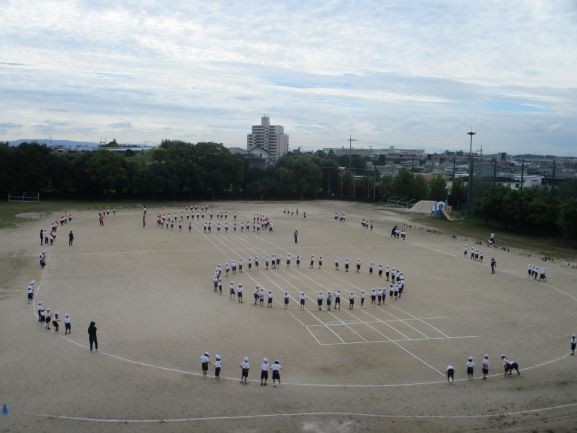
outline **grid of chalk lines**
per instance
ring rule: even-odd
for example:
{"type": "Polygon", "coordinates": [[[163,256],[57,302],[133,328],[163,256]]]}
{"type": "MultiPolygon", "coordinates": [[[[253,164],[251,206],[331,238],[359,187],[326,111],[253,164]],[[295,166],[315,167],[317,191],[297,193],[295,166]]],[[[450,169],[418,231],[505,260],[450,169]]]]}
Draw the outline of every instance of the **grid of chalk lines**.
{"type": "MultiPolygon", "coordinates": [[[[273,290],[276,302],[285,290],[289,292],[293,306],[297,302],[298,294],[306,286],[307,308],[303,311],[288,312],[294,319],[305,328],[316,343],[323,346],[331,345],[389,343],[396,344],[403,342],[474,338],[477,336],[450,336],[438,327],[439,322],[447,316],[419,317],[400,307],[402,300],[391,300],[387,294],[386,305],[370,306],[370,289],[364,289],[367,295],[364,308],[360,308],[360,287],[338,276],[336,271],[324,269],[314,271],[314,279],[309,271],[307,258],[303,257],[300,270],[295,268],[294,261],[295,254],[271,242],[261,235],[256,239],[251,235],[240,233],[230,233],[226,236],[205,236],[226,259],[234,256],[241,257],[248,255],[271,256],[271,246],[275,251],[293,255],[293,263],[290,269],[286,268],[284,259],[279,269],[267,271],[262,270],[249,272],[245,265],[245,271],[240,278],[273,290]],[[326,306],[319,312],[315,302],[318,289],[325,291],[327,287],[348,287],[355,292],[355,308],[349,311],[348,290],[341,290],[341,310],[336,310],[327,311],[326,306]],[[270,245],[258,246],[257,242],[270,245]]],[[[253,293],[249,290],[245,292],[246,301],[250,303],[253,293]]],[[[327,260],[326,266],[332,264],[327,260]]],[[[202,232],[199,228],[195,227],[197,231],[202,232]]]]}

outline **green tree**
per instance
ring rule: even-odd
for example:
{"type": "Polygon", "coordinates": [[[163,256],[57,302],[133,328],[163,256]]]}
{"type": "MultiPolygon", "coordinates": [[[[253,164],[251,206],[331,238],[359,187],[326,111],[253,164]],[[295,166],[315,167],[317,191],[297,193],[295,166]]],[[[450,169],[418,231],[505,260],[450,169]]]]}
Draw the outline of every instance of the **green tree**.
{"type": "Polygon", "coordinates": [[[429,184],[429,199],[437,201],[445,201],[447,197],[447,183],[444,177],[440,175],[435,175],[429,184]]]}
{"type": "Polygon", "coordinates": [[[429,195],[429,187],[425,179],[422,175],[418,174],[414,176],[412,188],[411,197],[417,200],[422,200],[426,199],[429,195]]]}
{"type": "Polygon", "coordinates": [[[395,195],[408,196],[412,196],[414,189],[414,174],[405,168],[401,168],[398,173],[393,179],[392,186],[393,192],[395,195]]]}
{"type": "Polygon", "coordinates": [[[565,201],[560,207],[559,212],[559,217],[558,222],[561,228],[563,234],[566,238],[573,239],[577,239],[577,198],[570,198],[565,201]]]}
{"type": "Polygon", "coordinates": [[[454,178],[451,186],[450,193],[448,201],[451,206],[456,209],[460,209],[462,205],[466,200],[466,188],[464,183],[461,178],[454,178]]]}

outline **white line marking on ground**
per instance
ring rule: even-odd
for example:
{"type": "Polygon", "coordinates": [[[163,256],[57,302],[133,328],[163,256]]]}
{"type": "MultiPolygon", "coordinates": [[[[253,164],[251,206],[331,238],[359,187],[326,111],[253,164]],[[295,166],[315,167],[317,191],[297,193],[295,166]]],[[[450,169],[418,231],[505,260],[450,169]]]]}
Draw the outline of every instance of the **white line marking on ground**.
{"type": "Polygon", "coordinates": [[[32,412],[20,412],[24,414],[56,420],[77,421],[103,423],[149,424],[164,423],[178,423],[204,421],[229,421],[251,419],[264,419],[288,417],[350,417],[365,418],[388,419],[486,419],[515,416],[519,416],[568,408],[577,406],[577,402],[565,404],[517,411],[501,412],[490,414],[446,415],[415,415],[383,414],[348,412],[326,412],[322,411],[316,412],[278,413],[229,416],[196,417],[178,418],[138,419],[116,419],[94,418],[45,414],[32,412]]]}

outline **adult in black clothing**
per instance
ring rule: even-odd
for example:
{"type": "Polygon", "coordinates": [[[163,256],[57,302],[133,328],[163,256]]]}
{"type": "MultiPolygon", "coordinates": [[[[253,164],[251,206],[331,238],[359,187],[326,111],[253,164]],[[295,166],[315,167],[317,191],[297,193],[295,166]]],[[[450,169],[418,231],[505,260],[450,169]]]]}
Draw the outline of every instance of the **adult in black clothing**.
{"type": "Polygon", "coordinates": [[[69,246],[72,246],[74,239],[74,235],[72,231],[72,229],[69,233],[68,238],[69,236],[69,246]]]}
{"type": "Polygon", "coordinates": [[[94,321],[91,321],[88,330],[89,339],[90,351],[92,351],[94,345],[95,350],[98,351],[98,350],[97,329],[94,321]]]}

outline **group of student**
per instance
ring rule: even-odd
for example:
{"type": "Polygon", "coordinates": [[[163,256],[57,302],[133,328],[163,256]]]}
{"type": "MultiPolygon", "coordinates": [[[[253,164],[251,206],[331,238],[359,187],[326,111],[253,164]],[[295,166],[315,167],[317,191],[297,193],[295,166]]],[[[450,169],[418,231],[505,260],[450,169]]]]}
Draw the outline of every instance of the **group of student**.
{"type": "Polygon", "coordinates": [[[536,280],[539,279],[539,281],[547,281],[547,277],[545,269],[536,265],[530,264],[528,264],[528,276],[536,280]]]}
{"type": "MultiPolygon", "coordinates": [[[[504,377],[512,375],[513,370],[520,376],[519,366],[517,362],[510,359],[504,354],[500,356],[504,372],[504,377]]],[[[474,376],[474,372],[476,364],[474,360],[473,356],[469,355],[465,363],[466,372],[468,380],[473,380],[474,376]]],[[[484,354],[481,362],[482,380],[486,380],[489,373],[490,364],[488,355],[484,354]]],[[[446,369],[446,373],[447,383],[454,383],[455,369],[453,365],[449,364],[446,369]]]]}
{"type": "MultiPolygon", "coordinates": [[[[61,317],[59,311],[52,312],[51,307],[45,307],[42,301],[38,301],[36,304],[36,310],[38,322],[50,331],[51,325],[55,333],[59,333],[61,317]]],[[[63,321],[65,328],[65,335],[71,334],[71,317],[67,312],[64,316],[63,321]]],[[[27,290],[28,294],[28,302],[32,302],[34,290],[33,281],[32,281],[27,290]]]]}
{"type": "MultiPolygon", "coordinates": [[[[281,384],[280,373],[282,366],[277,358],[272,364],[265,356],[260,366],[260,386],[267,386],[269,375],[269,370],[272,375],[273,385],[275,387],[281,384]]],[[[250,362],[248,356],[244,356],[240,364],[241,371],[240,384],[247,384],[250,368],[250,362]]],[[[219,354],[215,354],[214,371],[214,378],[215,382],[219,382],[223,364],[223,357],[219,354]]],[[[208,377],[209,364],[211,364],[209,352],[204,352],[200,358],[202,373],[204,378],[208,377]]]]}
{"type": "Polygon", "coordinates": [[[337,221],[342,222],[346,222],[346,214],[342,212],[335,212],[334,216],[334,220],[337,221]]]}
{"type": "Polygon", "coordinates": [[[364,230],[365,229],[372,231],[374,227],[373,220],[365,219],[367,218],[362,218],[361,221],[361,226],[364,230]]]}
{"type": "Polygon", "coordinates": [[[200,222],[202,220],[203,233],[221,232],[222,231],[226,233],[230,231],[235,232],[239,231],[249,233],[251,230],[256,233],[262,231],[273,232],[273,224],[271,218],[265,215],[257,214],[253,214],[253,221],[237,222],[237,213],[233,214],[230,221],[228,218],[228,212],[207,212],[205,206],[198,210],[190,206],[184,211],[177,213],[158,214],[156,220],[158,228],[172,229],[176,228],[181,231],[186,226],[191,233],[194,221],[200,222]]]}
{"type": "MultiPolygon", "coordinates": [[[[405,286],[405,277],[401,271],[387,265],[386,269],[381,263],[378,268],[378,275],[390,283],[388,287],[371,288],[368,292],[363,289],[359,293],[360,306],[364,307],[367,297],[370,299],[370,305],[384,305],[388,294],[390,300],[396,300],[402,297],[405,286]]],[[[215,293],[223,295],[223,272],[225,278],[243,273],[243,258],[237,260],[233,259],[230,264],[226,261],[224,269],[221,264],[216,265],[213,275],[213,288],[215,293]]],[[[327,292],[319,291],[316,296],[317,305],[320,311],[325,304],[329,312],[334,302],[334,309],[341,309],[342,292],[338,289],[334,291],[327,290],[327,292]]],[[[254,304],[264,307],[266,301],[267,308],[272,308],[274,296],[271,290],[267,292],[257,284],[253,292],[254,304]]],[[[235,286],[235,281],[230,281],[228,291],[230,301],[236,300],[240,303],[244,303],[244,288],[242,282],[235,286]]],[[[278,269],[281,265],[282,255],[273,254],[269,260],[268,254],[265,258],[265,269],[278,269]]],[[[254,268],[259,271],[259,257],[249,256],[248,261],[248,272],[254,268]]],[[[347,293],[349,304],[349,309],[354,309],[356,294],[350,289],[347,293]]],[[[304,309],[308,298],[305,292],[301,291],[298,296],[300,308],[304,309]]],[[[291,296],[286,290],[283,295],[284,307],[288,308],[291,296]]],[[[292,258],[290,254],[286,255],[286,267],[290,267],[292,258]]],[[[373,261],[369,265],[369,275],[373,275],[375,267],[373,261]]],[[[356,272],[360,274],[361,264],[360,259],[356,260],[356,272]]],[[[335,270],[338,271],[340,267],[340,260],[338,256],[335,260],[335,270]]],[[[313,269],[315,264],[314,256],[311,256],[309,269],[313,269]]],[[[296,255],[296,261],[297,269],[300,265],[300,256],[296,255]]],[[[322,268],[322,256],[319,256],[318,269],[322,268]]],[[[349,270],[348,257],[345,261],[345,271],[349,270]]]]}
{"type": "Polygon", "coordinates": [[[484,253],[482,249],[480,249],[473,247],[469,248],[468,244],[465,244],[463,249],[464,255],[466,259],[469,255],[471,260],[478,261],[482,263],[484,258],[484,253]]]}
{"type": "Polygon", "coordinates": [[[283,214],[285,215],[296,216],[294,215],[299,216],[299,209],[297,208],[284,208],[283,210],[283,214]]]}
{"type": "MultiPolygon", "coordinates": [[[[116,209],[114,208],[113,207],[112,211],[109,209],[99,209],[98,212],[98,216],[99,224],[100,226],[104,226],[104,221],[105,217],[110,215],[112,212],[112,214],[114,217],[116,213],[116,209]]],[[[146,215],[146,211],[145,209],[145,213],[146,215]]]]}
{"type": "Polygon", "coordinates": [[[391,230],[391,237],[403,240],[406,240],[406,236],[407,234],[406,230],[401,228],[397,225],[395,225],[391,230]]]}

